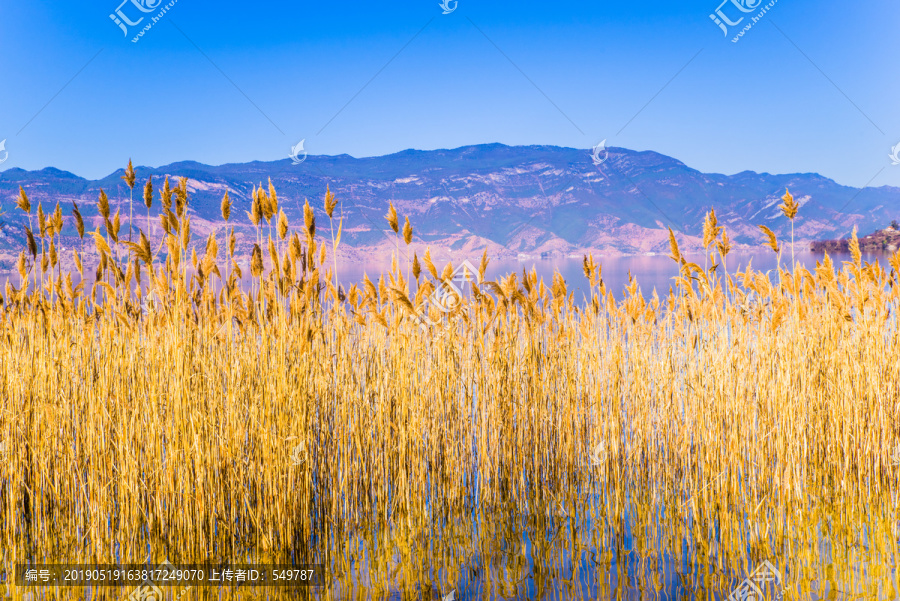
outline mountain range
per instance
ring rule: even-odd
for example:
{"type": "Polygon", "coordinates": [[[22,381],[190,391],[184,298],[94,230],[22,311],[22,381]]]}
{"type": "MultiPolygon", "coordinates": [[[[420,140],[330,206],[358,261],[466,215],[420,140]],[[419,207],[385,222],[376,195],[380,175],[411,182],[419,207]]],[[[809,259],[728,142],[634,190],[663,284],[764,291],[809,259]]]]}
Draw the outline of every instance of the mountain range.
{"type": "MultiPolygon", "coordinates": [[[[738,250],[759,247],[763,239],[758,223],[772,228],[783,242],[790,239],[790,223],[777,208],[787,188],[801,205],[794,229],[799,249],[814,240],[846,236],[855,224],[862,233],[882,228],[900,215],[900,187],[857,188],[844,186],[815,173],[777,175],[747,171],[731,175],[702,173],[673,158],[654,152],[611,147],[594,159],[589,150],[550,146],[513,146],[486,144],[447,150],[408,150],[381,157],[308,156],[298,163],[292,159],[211,166],[188,160],[156,168],[135,166],[138,181],[134,191],[135,225],[147,231],[147,214],[141,191],[148,177],[153,176],[155,195],[150,239],[159,238],[158,193],[165,178],[189,177],[189,212],[198,244],[207,233],[224,225],[219,206],[226,189],[234,203],[231,220],[240,234],[238,252],[248,252],[255,234],[246,215],[253,187],[271,180],[292,226],[303,226],[303,203],[308,199],[317,214],[318,233],[330,240],[329,225],[322,206],[327,185],[341,202],[334,216],[344,215],[339,255],[350,260],[389,256],[398,242],[383,216],[392,201],[402,219],[408,215],[415,232],[413,245],[420,254],[429,245],[435,257],[478,257],[485,248],[492,257],[546,256],[668,253],[668,227],[674,230],[683,250],[700,250],[704,215],[712,207],[738,250]]],[[[119,170],[100,180],[88,180],[52,167],[34,171],[11,168],[0,174],[0,269],[11,266],[24,244],[28,217],[14,205],[21,185],[35,206],[40,202],[47,213],[60,201],[66,220],[64,241],[78,247],[70,203],[77,202],[90,230],[102,224],[94,206],[102,188],[108,195],[114,212],[118,208],[127,218],[129,191],[119,170]]]]}

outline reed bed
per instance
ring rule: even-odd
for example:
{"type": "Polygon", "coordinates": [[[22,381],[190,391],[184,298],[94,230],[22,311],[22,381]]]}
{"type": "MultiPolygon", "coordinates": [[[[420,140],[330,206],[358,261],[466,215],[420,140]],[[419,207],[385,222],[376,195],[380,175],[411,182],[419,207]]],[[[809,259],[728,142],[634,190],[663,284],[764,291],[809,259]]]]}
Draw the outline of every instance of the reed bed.
{"type": "MultiPolygon", "coordinates": [[[[417,250],[408,218],[402,228],[393,205],[385,217],[398,238],[392,270],[348,287],[340,284],[334,259],[344,225],[333,193],[326,192],[327,236],[318,235],[317,212],[307,202],[301,227],[291,227],[271,185],[253,190],[250,284],[242,287],[229,195],[221,203],[226,229],[198,241],[191,237],[187,179],[174,186],[144,187],[148,231],[129,220],[129,242],[103,192],[96,207],[103,225],[88,233],[78,206],[64,219],[59,205],[47,215],[21,191],[18,206],[29,215],[18,288],[7,281],[0,311],[0,558],[7,568],[24,561],[71,563],[243,561],[321,563],[328,569],[326,587],[312,591],[317,598],[439,598],[454,590],[458,598],[722,598],[763,560],[773,561],[784,576],[785,598],[898,598],[898,476],[900,469],[900,341],[897,321],[899,256],[887,265],[863,263],[854,235],[853,260],[837,267],[826,255],[813,273],[793,263],[768,274],[726,265],[731,242],[711,211],[705,223],[706,265],[688,262],[671,236],[674,284],[665,295],[645,297],[635,280],[618,301],[590,255],[583,260],[591,296],[576,300],[559,274],[547,283],[527,271],[477,285],[446,314],[428,302],[454,273],[417,250]],[[64,228],[75,228],[88,247],[71,254],[78,273],[63,273],[56,249],[64,228]],[[157,198],[161,208],[152,245],[150,211],[157,198]],[[85,277],[86,258],[94,256],[97,270],[85,277]]],[[[285,588],[229,591],[239,598],[295,598],[285,588]]],[[[85,598],[85,590],[45,589],[39,598],[85,598]]],[[[90,598],[122,598],[127,592],[97,588],[90,598]]],[[[792,222],[798,209],[787,192],[782,210],[792,222]]],[[[184,598],[216,598],[216,591],[193,589],[184,598]]],[[[773,233],[763,228],[773,252],[785,251],[773,233]]],[[[489,264],[485,255],[472,279],[477,283],[489,264]]],[[[133,189],[136,177],[129,164],[125,182],[133,189]]]]}

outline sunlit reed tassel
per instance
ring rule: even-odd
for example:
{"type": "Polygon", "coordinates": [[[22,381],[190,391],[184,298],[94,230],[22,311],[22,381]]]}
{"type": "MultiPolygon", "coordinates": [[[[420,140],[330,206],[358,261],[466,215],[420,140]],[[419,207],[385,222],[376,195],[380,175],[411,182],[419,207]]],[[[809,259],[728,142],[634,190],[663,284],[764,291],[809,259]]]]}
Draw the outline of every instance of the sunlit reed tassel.
{"type": "Polygon", "coordinates": [[[136,180],[136,176],[133,168],[131,159],[129,159],[128,165],[123,176],[120,176],[126,183],[130,190],[129,209],[129,242],[132,241],[133,208],[133,193],[136,180]]]}

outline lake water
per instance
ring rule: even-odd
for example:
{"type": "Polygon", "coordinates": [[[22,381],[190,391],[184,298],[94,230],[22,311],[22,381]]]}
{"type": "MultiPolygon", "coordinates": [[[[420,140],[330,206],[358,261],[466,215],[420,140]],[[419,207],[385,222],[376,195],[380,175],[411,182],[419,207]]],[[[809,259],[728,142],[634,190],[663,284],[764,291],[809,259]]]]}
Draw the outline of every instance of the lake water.
{"type": "MultiPolygon", "coordinates": [[[[628,256],[594,256],[595,263],[602,267],[601,275],[608,291],[621,299],[629,282],[629,274],[635,278],[643,295],[649,299],[654,289],[664,298],[678,273],[677,264],[665,254],[628,256]]],[[[536,270],[539,279],[543,278],[545,286],[550,286],[556,271],[565,279],[568,292],[575,292],[575,304],[580,304],[588,293],[588,282],[584,275],[581,258],[553,258],[555,259],[491,260],[484,279],[492,282],[515,271],[521,283],[523,270],[536,270]]],[[[345,291],[354,283],[361,287],[364,273],[377,285],[378,275],[390,271],[390,259],[377,261],[357,262],[338,262],[338,279],[345,291]]],[[[750,264],[757,270],[770,271],[773,278],[778,262],[774,252],[762,252],[738,254],[733,253],[728,256],[727,269],[730,274],[742,271],[750,264]]],[[[822,261],[823,254],[805,252],[796,254],[796,262],[813,272],[817,261],[822,261]]],[[[863,255],[863,261],[880,262],[889,272],[888,255],[868,253],[863,255]]],[[[247,288],[253,280],[249,275],[249,258],[237,261],[244,274],[243,283],[247,288]]],[[[0,286],[8,279],[14,285],[19,286],[19,273],[0,271],[0,286]]],[[[685,255],[685,259],[704,267],[706,258],[703,254],[685,255]]],[[[842,261],[850,261],[850,255],[829,255],[839,270],[842,261]]],[[[781,257],[782,268],[790,265],[791,258],[789,253],[781,257]]],[[[480,265],[480,255],[466,259],[476,268],[480,265]]],[[[85,265],[85,273],[91,282],[94,267],[85,265]]],[[[436,267],[440,273],[447,262],[435,261],[436,267]]],[[[409,270],[405,257],[401,264],[404,274],[409,270]]],[[[422,281],[431,277],[423,265],[422,281]]],[[[77,273],[73,271],[73,283],[78,284],[77,273]]],[[[461,258],[452,263],[457,268],[462,262],[461,258]]],[[[724,269],[720,266],[717,273],[722,274],[724,269]]]]}
{"type": "MultiPolygon", "coordinates": [[[[666,295],[679,271],[675,262],[667,255],[613,256],[595,256],[594,261],[603,268],[601,274],[606,287],[618,298],[622,298],[629,281],[629,273],[637,280],[639,288],[645,297],[651,297],[654,288],[661,298],[666,295]]],[[[559,272],[565,280],[568,290],[575,293],[575,303],[580,302],[588,292],[588,282],[583,272],[581,258],[560,258],[556,259],[502,260],[491,261],[484,279],[491,281],[514,272],[519,274],[518,281],[522,281],[522,271],[535,269],[539,278],[543,278],[546,286],[551,285],[554,273],[559,272]]],[[[338,263],[339,279],[346,289],[352,283],[361,283],[364,273],[377,284],[377,274],[387,272],[390,268],[390,262],[372,262],[368,263],[338,263]]],[[[728,272],[733,275],[738,271],[742,271],[752,262],[753,269],[772,272],[773,278],[778,262],[776,255],[772,251],[748,254],[729,254],[727,264],[728,272]]],[[[796,254],[796,262],[813,272],[817,261],[822,261],[824,255],[805,252],[796,254]]],[[[863,255],[863,261],[874,262],[878,261],[887,267],[887,255],[863,255]]],[[[836,266],[841,268],[841,261],[850,261],[850,255],[829,255],[836,266]]],[[[705,266],[704,255],[686,255],[686,260],[705,266]]],[[[782,255],[781,267],[790,266],[791,256],[782,255]]],[[[475,256],[468,261],[477,268],[481,257],[475,256]]],[[[441,271],[445,263],[436,263],[437,270],[441,271]]],[[[724,269],[720,266],[716,272],[722,274],[724,269]]],[[[455,261],[454,268],[461,262],[455,261]]]]}

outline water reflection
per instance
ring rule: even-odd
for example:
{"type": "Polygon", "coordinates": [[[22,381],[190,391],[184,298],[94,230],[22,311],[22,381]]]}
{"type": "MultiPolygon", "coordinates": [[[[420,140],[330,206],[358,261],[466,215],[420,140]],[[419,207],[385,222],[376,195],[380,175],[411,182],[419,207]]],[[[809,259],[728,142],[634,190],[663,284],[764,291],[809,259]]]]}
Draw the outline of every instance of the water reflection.
{"type": "Polygon", "coordinates": [[[811,504],[785,508],[778,502],[761,503],[761,511],[751,519],[713,495],[705,495],[686,510],[676,510],[682,500],[661,491],[652,492],[625,486],[596,495],[589,501],[563,496],[567,515],[554,514],[554,502],[533,498],[534,512],[522,511],[522,505],[511,502],[434,522],[415,512],[400,515],[379,535],[352,536],[341,556],[335,587],[325,591],[319,598],[374,599],[439,599],[453,590],[457,599],[724,599],[764,561],[770,561],[782,581],[764,587],[767,593],[781,592],[792,599],[896,599],[898,594],[896,565],[897,513],[875,509],[867,503],[811,504]],[[739,559],[747,553],[754,559],[747,565],[739,559]]]}
{"type": "MultiPolygon", "coordinates": [[[[669,256],[657,254],[633,256],[595,256],[595,261],[602,266],[602,277],[607,289],[621,300],[625,295],[625,287],[629,285],[629,275],[637,281],[640,290],[645,297],[650,297],[655,289],[661,297],[667,294],[678,271],[676,264],[669,256]]],[[[530,272],[534,269],[548,286],[556,271],[562,275],[570,292],[574,292],[576,303],[580,304],[587,293],[588,283],[582,270],[582,259],[571,257],[552,259],[505,260],[491,260],[484,279],[492,281],[515,272],[521,276],[523,269],[530,272]]],[[[365,274],[376,284],[379,275],[391,269],[390,259],[366,262],[340,261],[337,266],[337,279],[345,291],[355,284],[360,288],[365,274]]],[[[750,265],[755,269],[774,273],[778,264],[777,257],[771,251],[746,254],[729,254],[726,269],[732,275],[750,265]]],[[[811,271],[824,255],[806,252],[796,254],[796,262],[811,271]]],[[[237,261],[243,273],[242,284],[247,287],[253,283],[247,259],[237,261]]],[[[412,254],[408,258],[404,257],[399,264],[408,275],[414,293],[415,281],[411,276],[412,254]]],[[[886,256],[878,254],[863,254],[864,261],[881,263],[889,269],[886,256]]],[[[17,272],[0,272],[0,282],[8,279],[15,287],[21,283],[17,272]]],[[[686,260],[705,266],[705,255],[685,255],[686,260]]],[[[851,260],[849,254],[829,254],[837,266],[843,261],[851,260]]],[[[92,269],[85,265],[86,285],[93,283],[92,269]]],[[[477,267],[480,262],[480,255],[464,259],[477,267]]],[[[781,267],[789,268],[791,259],[782,256],[781,267]]],[[[209,284],[216,289],[221,281],[214,277],[209,284]]],[[[76,271],[72,274],[73,284],[79,284],[78,275],[76,271]]],[[[435,262],[440,273],[446,263],[435,262]]],[[[430,277],[424,269],[422,278],[426,279],[430,277]]],[[[453,266],[458,266],[463,259],[458,259],[453,266]]]]}
{"type": "MultiPolygon", "coordinates": [[[[594,256],[595,261],[602,266],[602,277],[607,289],[619,299],[624,298],[624,289],[629,283],[629,274],[637,280],[639,288],[645,297],[651,297],[654,288],[661,297],[667,294],[678,271],[676,263],[667,255],[651,255],[621,256],[594,256]]],[[[493,280],[511,273],[536,270],[537,274],[549,285],[555,272],[559,272],[566,281],[568,290],[575,293],[575,299],[579,304],[587,293],[588,283],[583,272],[581,258],[569,258],[514,260],[494,260],[490,262],[485,276],[485,280],[493,280]]],[[[726,270],[733,275],[751,265],[755,270],[772,271],[773,278],[778,265],[778,258],[773,252],[740,253],[729,253],[726,265],[719,268],[719,274],[726,270]]],[[[379,274],[389,272],[391,265],[390,260],[359,263],[342,262],[338,266],[339,280],[345,288],[352,284],[360,284],[365,273],[374,283],[379,274]]],[[[823,258],[822,254],[805,252],[796,254],[795,258],[798,264],[812,271],[823,258]]],[[[863,254],[863,261],[878,262],[890,269],[885,255],[863,254]]],[[[686,260],[696,262],[702,267],[707,266],[707,256],[684,254],[686,260]]],[[[850,254],[829,254],[837,266],[850,259],[850,254]]],[[[781,266],[789,269],[791,260],[789,255],[781,257],[781,266]]],[[[466,258],[476,269],[480,262],[480,255],[466,258]]],[[[437,269],[440,273],[445,263],[436,262],[437,269]]],[[[462,260],[457,260],[453,265],[457,267],[462,260]]],[[[405,258],[399,265],[405,266],[405,258]]]]}

